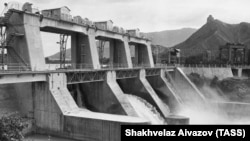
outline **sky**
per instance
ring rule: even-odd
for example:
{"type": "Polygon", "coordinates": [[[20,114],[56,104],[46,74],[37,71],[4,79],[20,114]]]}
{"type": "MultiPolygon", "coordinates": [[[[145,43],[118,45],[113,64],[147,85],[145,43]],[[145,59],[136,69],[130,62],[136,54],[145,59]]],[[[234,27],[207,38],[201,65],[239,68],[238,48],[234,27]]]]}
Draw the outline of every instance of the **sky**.
{"type": "MultiPolygon", "coordinates": [[[[178,29],[188,27],[195,28],[199,28],[205,23],[208,16],[212,14],[214,18],[231,24],[243,22],[250,22],[250,10],[249,6],[250,4],[250,0],[15,0],[15,1],[24,3],[25,2],[29,2],[33,3],[33,7],[39,8],[40,10],[65,6],[68,6],[71,10],[71,14],[74,16],[79,15],[84,18],[86,17],[93,21],[102,21],[111,19],[114,23],[114,25],[122,27],[126,29],[130,29],[139,28],[143,32],[153,32],[157,31],[178,29]]],[[[0,0],[0,12],[2,11],[5,2],[9,2],[14,0],[0,0]]]]}

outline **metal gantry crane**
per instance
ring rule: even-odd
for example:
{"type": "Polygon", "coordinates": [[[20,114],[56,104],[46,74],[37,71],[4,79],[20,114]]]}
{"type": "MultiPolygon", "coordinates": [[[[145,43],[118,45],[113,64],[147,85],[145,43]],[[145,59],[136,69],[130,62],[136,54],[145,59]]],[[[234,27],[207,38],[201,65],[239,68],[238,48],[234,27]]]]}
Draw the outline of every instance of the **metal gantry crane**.
{"type": "Polygon", "coordinates": [[[106,43],[105,41],[99,40],[99,47],[98,45],[99,51],[99,55],[100,63],[102,64],[103,63],[104,53],[105,42],[106,43]]]}
{"type": "Polygon", "coordinates": [[[59,41],[60,47],[60,68],[65,68],[66,60],[66,49],[67,45],[68,35],[66,34],[60,34],[60,43],[59,41]]]}
{"type": "Polygon", "coordinates": [[[1,46],[0,50],[1,48],[0,52],[1,60],[0,58],[1,62],[0,60],[2,70],[4,70],[4,68],[6,61],[5,55],[6,45],[6,26],[0,26],[0,48],[1,46]]]}

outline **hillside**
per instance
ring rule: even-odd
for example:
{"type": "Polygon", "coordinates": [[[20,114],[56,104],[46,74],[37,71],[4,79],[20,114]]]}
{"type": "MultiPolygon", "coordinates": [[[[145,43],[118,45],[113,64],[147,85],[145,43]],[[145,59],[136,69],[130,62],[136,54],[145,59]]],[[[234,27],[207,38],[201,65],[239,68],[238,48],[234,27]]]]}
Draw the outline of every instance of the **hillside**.
{"type": "MultiPolygon", "coordinates": [[[[60,52],[59,52],[55,53],[55,54],[48,57],[50,60],[59,60],[60,58],[60,52]]],[[[71,58],[71,48],[67,49],[66,50],[66,60],[70,60],[71,58]]]]}
{"type": "Polygon", "coordinates": [[[152,40],[152,44],[165,46],[166,47],[170,47],[175,45],[184,41],[194,33],[197,29],[189,28],[181,28],[183,29],[171,30],[166,30],[158,32],[154,32],[144,33],[144,35],[148,38],[152,40]]]}
{"type": "Polygon", "coordinates": [[[250,23],[246,23],[244,22],[237,24],[231,24],[225,23],[219,20],[215,19],[210,15],[207,20],[206,24],[204,25],[185,41],[173,47],[176,48],[181,49],[181,53],[182,57],[186,57],[195,56],[203,53],[206,51],[211,51],[211,53],[214,57],[218,56],[219,52],[219,46],[224,45],[228,42],[231,43],[239,43],[247,45],[249,48],[250,42],[250,23]]]}

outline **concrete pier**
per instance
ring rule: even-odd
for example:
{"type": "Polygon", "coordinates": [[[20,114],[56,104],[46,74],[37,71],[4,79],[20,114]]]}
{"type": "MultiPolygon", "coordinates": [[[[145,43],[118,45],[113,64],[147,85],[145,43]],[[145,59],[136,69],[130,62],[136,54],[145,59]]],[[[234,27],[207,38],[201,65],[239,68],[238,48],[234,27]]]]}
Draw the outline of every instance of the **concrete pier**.
{"type": "Polygon", "coordinates": [[[27,16],[26,14],[22,14],[16,13],[14,12],[10,18],[9,20],[13,27],[9,29],[8,30],[8,34],[16,34],[21,35],[23,36],[12,37],[16,39],[14,41],[12,44],[13,51],[17,54],[19,54],[14,57],[19,59],[17,60],[11,59],[13,62],[10,63],[24,63],[29,65],[31,69],[31,70],[35,71],[44,70],[45,66],[45,61],[43,52],[41,36],[40,31],[40,25],[39,18],[35,15],[31,15],[27,16]]]}
{"type": "MultiPolygon", "coordinates": [[[[82,68],[87,68],[100,69],[100,67],[99,58],[94,36],[90,34],[91,35],[86,35],[79,33],[75,33],[71,35],[71,52],[73,68],[77,69],[82,68]],[[80,65],[77,65],[78,64],[80,65]]],[[[91,31],[90,32],[91,34],[91,31]]]]}

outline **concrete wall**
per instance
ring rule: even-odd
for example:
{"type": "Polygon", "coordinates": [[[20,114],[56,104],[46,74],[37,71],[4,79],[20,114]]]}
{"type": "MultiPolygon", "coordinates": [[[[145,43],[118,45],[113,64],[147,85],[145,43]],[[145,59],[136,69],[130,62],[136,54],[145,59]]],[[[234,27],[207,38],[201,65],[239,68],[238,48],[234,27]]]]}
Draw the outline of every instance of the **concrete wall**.
{"type": "Polygon", "coordinates": [[[250,116],[250,104],[248,103],[232,102],[212,102],[212,105],[219,109],[220,110],[225,114],[229,117],[228,118],[232,119],[239,122],[239,121],[242,122],[248,122],[248,120],[250,116]]]}
{"type": "Polygon", "coordinates": [[[16,92],[13,85],[7,84],[8,85],[4,84],[6,85],[0,85],[0,117],[4,115],[5,114],[7,114],[19,111],[19,109],[17,101],[16,92]]]}
{"type": "Polygon", "coordinates": [[[56,103],[59,102],[55,100],[55,98],[58,94],[58,98],[60,94],[56,93],[56,91],[50,91],[48,84],[49,83],[43,82],[38,82],[33,84],[34,89],[34,114],[36,127],[37,132],[41,132],[40,130],[46,131],[47,129],[48,131],[52,130],[56,132],[60,132],[62,131],[63,123],[63,118],[64,120],[63,114],[58,105],[56,104],[63,104],[60,106],[66,106],[65,103],[56,103]]]}
{"type": "MultiPolygon", "coordinates": [[[[242,69],[242,76],[245,77],[250,77],[250,69],[242,69]]],[[[238,73],[239,69],[238,71],[237,69],[237,75],[238,73]]]]}
{"type": "Polygon", "coordinates": [[[17,84],[12,84],[14,87],[16,93],[17,103],[19,108],[19,112],[24,116],[26,117],[33,118],[34,116],[34,107],[33,98],[32,87],[32,83],[15,83],[17,84]]]}
{"type": "Polygon", "coordinates": [[[122,123],[113,122],[111,121],[99,120],[87,119],[71,116],[67,116],[65,117],[64,126],[64,134],[68,136],[66,137],[71,137],[76,139],[90,141],[118,141],[120,140],[121,132],[121,125],[122,123]]]}
{"type": "Polygon", "coordinates": [[[15,84],[4,84],[0,85],[0,116],[4,114],[9,114],[14,112],[18,112],[19,113],[23,116],[30,118],[33,118],[33,99],[31,83],[19,83],[15,84]]]}
{"type": "Polygon", "coordinates": [[[183,67],[181,68],[185,74],[196,73],[207,78],[212,79],[216,76],[217,76],[219,80],[223,79],[230,77],[233,77],[233,74],[231,68],[202,68],[198,67],[194,68],[190,67],[183,67]]]}

